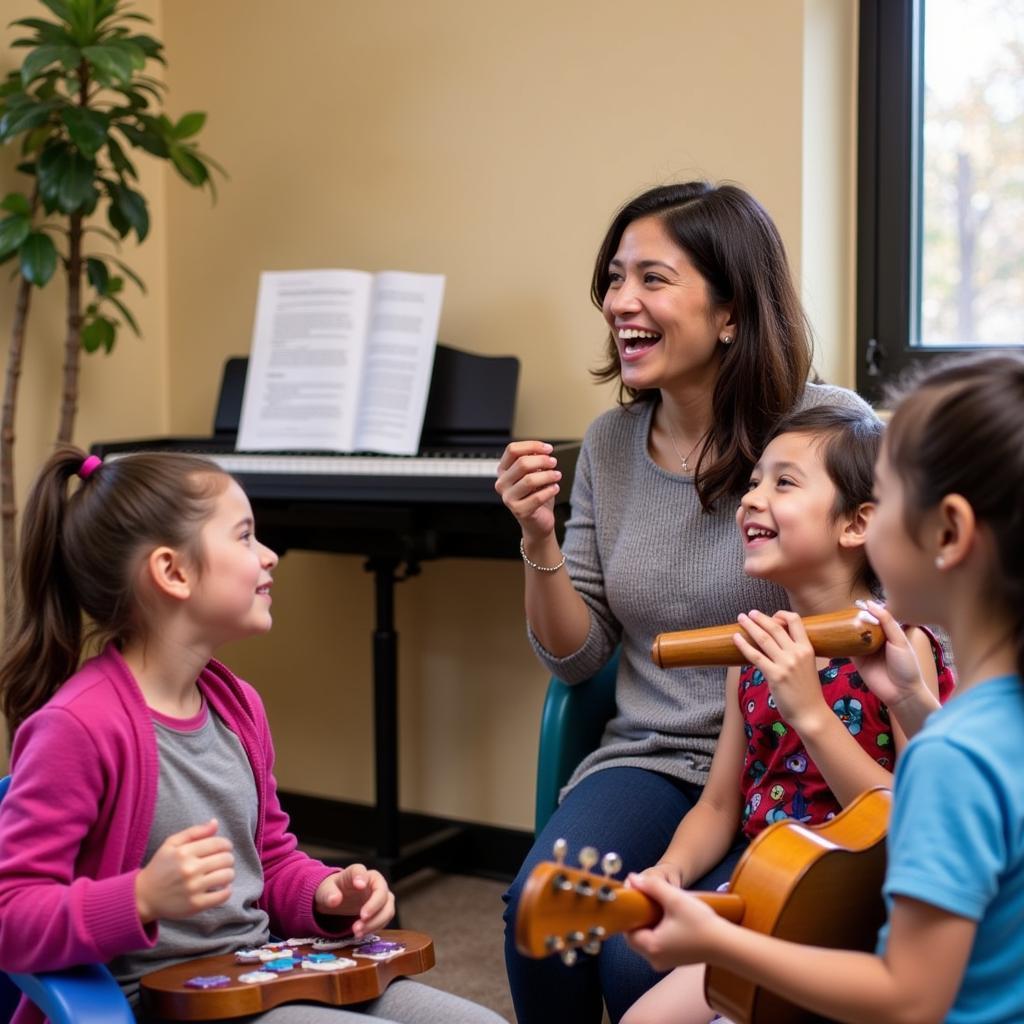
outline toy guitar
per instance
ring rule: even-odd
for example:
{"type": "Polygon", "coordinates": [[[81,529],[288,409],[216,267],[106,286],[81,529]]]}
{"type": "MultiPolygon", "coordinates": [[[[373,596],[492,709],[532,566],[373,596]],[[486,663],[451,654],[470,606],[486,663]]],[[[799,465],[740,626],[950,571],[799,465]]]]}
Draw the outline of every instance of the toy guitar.
{"type": "MultiPolygon", "coordinates": [[[[727,893],[693,893],[728,920],[768,935],[805,944],[870,951],[885,916],[881,892],[885,868],[885,839],[892,793],[879,786],[860,795],[831,821],[811,827],[789,820],[773,823],[756,837],[737,864],[727,893]]],[[[580,851],[581,870],[550,862],[538,865],[529,876],[521,898],[516,923],[516,947],[523,956],[538,958],[558,952],[568,965],[576,961],[577,951],[599,953],[601,942],[610,935],[656,924],[662,909],[641,892],[625,887],[611,876],[621,870],[621,859],[611,853],[602,858],[603,877],[590,873],[598,858],[597,851],[589,846],[580,851]]],[[[811,1024],[821,1018],[720,967],[708,965],[705,975],[705,994],[712,1008],[738,1024],[811,1024]]],[[[565,858],[565,842],[556,842],[556,857],[565,858]]]]}
{"type": "MultiPolygon", "coordinates": [[[[385,930],[378,933],[382,941],[403,944],[405,950],[387,960],[356,959],[355,965],[332,971],[293,969],[264,982],[246,983],[238,976],[260,970],[261,963],[239,963],[233,954],[196,959],[173,965],[143,976],[140,983],[141,1004],[149,1015],[175,1020],[212,1020],[260,1013],[286,1002],[301,1000],[337,1005],[363,1002],[378,997],[395,978],[424,972],[435,965],[432,939],[421,933],[403,930],[385,930]],[[190,987],[187,983],[218,977],[230,979],[213,987],[190,987]]],[[[352,957],[353,947],[335,951],[341,957],[352,957]]],[[[307,946],[294,948],[297,955],[312,953],[312,949],[307,946]]]]}
{"type": "MultiPolygon", "coordinates": [[[[699,665],[744,665],[746,660],[732,640],[733,634],[746,632],[737,624],[658,634],[652,643],[651,658],[661,668],[687,667],[699,665]]],[[[871,654],[880,648],[884,641],[883,631],[870,614],[855,607],[802,619],[803,625],[816,654],[822,657],[848,657],[871,654]]]]}

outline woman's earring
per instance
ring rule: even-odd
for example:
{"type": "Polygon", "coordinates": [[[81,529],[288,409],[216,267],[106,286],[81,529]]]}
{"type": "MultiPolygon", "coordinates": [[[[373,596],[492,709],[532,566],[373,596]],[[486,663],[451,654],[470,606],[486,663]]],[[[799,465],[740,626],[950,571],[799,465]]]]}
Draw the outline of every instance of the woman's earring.
{"type": "Polygon", "coordinates": [[[945,565],[945,561],[944,556],[940,554],[935,559],[935,565],[937,569],[942,569],[945,565]]]}
{"type": "Polygon", "coordinates": [[[723,335],[720,340],[721,340],[722,344],[728,346],[733,342],[733,337],[729,335],[723,335]]]}

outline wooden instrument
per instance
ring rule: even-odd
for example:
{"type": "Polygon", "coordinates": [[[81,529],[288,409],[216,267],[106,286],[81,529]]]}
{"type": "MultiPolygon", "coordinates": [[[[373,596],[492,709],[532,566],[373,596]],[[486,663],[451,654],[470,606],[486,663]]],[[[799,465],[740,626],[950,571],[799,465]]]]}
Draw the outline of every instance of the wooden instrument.
{"type": "MultiPolygon", "coordinates": [[[[881,892],[885,869],[885,837],[891,804],[891,791],[878,786],[862,794],[832,820],[812,827],[788,820],[772,824],[756,837],[737,864],[727,893],[693,893],[728,920],[770,936],[805,944],[866,951],[872,950],[885,915],[881,892]]],[[[607,936],[656,924],[662,909],[641,892],[627,888],[610,876],[622,868],[620,859],[612,853],[603,857],[604,877],[590,873],[598,854],[591,847],[580,851],[581,870],[550,862],[538,865],[530,875],[521,897],[516,924],[516,947],[522,955],[537,958],[559,952],[566,963],[575,963],[578,949],[595,954],[607,936]]],[[[811,1024],[821,1018],[722,968],[709,964],[705,974],[705,994],[712,1008],[738,1024],[811,1024]]]]}
{"type": "MultiPolygon", "coordinates": [[[[651,659],[661,668],[689,667],[699,665],[743,665],[747,662],[731,638],[736,632],[746,633],[737,623],[727,625],[658,634],[653,641],[651,659]]],[[[883,631],[869,614],[856,606],[844,610],[803,618],[803,625],[816,654],[822,657],[850,657],[871,654],[880,648],[884,641],[883,631]]]]}
{"type": "MultiPolygon", "coordinates": [[[[353,947],[332,951],[338,955],[356,959],[356,965],[328,973],[297,968],[277,976],[274,980],[260,983],[245,983],[238,980],[239,975],[260,969],[260,963],[238,962],[232,954],[190,960],[144,975],[140,983],[140,1003],[148,1015],[175,1020],[214,1020],[263,1012],[283,1003],[301,1000],[337,1005],[362,1002],[378,997],[395,978],[424,972],[434,966],[435,960],[432,940],[425,934],[404,930],[385,930],[378,933],[382,940],[402,943],[406,950],[391,959],[378,961],[353,957],[353,947]],[[227,975],[231,982],[215,988],[192,988],[183,984],[190,979],[210,975],[227,975]]],[[[309,946],[297,947],[294,952],[304,954],[313,952],[309,946]]]]}

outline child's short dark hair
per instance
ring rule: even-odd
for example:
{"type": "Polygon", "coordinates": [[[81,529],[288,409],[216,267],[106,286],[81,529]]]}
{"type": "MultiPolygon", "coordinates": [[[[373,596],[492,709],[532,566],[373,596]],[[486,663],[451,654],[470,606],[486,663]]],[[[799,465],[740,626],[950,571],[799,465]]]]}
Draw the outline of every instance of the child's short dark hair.
{"type": "MultiPolygon", "coordinates": [[[[818,439],[826,471],[836,490],[836,500],[833,510],[833,519],[852,514],[863,504],[873,502],[874,482],[874,468],[880,448],[884,428],[882,422],[870,411],[843,406],[819,405],[787,415],[779,422],[768,438],[768,442],[783,434],[796,433],[811,435],[818,439]]],[[[879,592],[879,582],[864,552],[864,565],[859,578],[874,594],[879,592]]]]}

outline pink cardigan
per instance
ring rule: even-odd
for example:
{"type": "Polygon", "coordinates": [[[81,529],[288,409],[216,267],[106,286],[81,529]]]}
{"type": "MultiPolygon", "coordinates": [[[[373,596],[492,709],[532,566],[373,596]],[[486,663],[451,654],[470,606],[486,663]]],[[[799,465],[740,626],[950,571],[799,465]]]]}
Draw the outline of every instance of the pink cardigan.
{"type": "MultiPolygon", "coordinates": [[[[158,754],[152,718],[130,670],[114,647],[108,647],[70,678],[50,701],[17,729],[11,760],[12,783],[0,809],[0,969],[10,972],[35,972],[94,962],[106,963],[119,954],[154,946],[158,932],[157,924],[143,926],[136,911],[134,887],[154,815],[158,780],[158,754]]],[[[274,753],[266,715],[257,692],[216,661],[210,661],[198,680],[206,700],[239,738],[252,765],[259,805],[255,842],[264,872],[263,908],[269,913],[271,930],[280,935],[326,934],[313,909],[314,890],[334,869],[299,852],[278,799],[272,770],[274,753]]],[[[41,1020],[41,1015],[24,1000],[14,1018],[16,1024],[41,1020]]]]}

